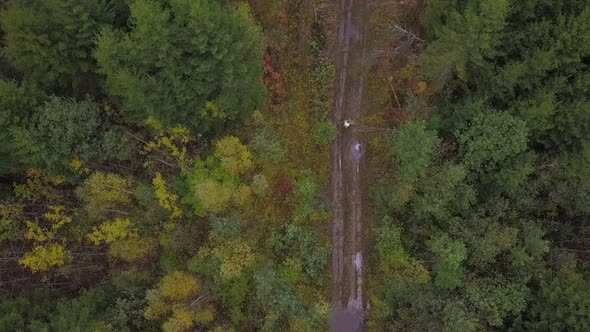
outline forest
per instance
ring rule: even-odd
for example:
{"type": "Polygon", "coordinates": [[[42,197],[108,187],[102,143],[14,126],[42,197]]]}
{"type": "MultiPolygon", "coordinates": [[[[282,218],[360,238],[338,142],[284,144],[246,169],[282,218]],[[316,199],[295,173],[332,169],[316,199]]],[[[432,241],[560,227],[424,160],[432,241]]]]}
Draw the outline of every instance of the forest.
{"type": "MultiPolygon", "coordinates": [[[[0,332],[159,331],[333,331],[333,218],[331,149],[343,126],[334,120],[338,72],[336,41],[341,37],[343,8],[333,0],[0,0],[0,332]]],[[[367,78],[362,112],[353,125],[367,144],[362,164],[364,282],[363,331],[590,331],[590,141],[590,0],[372,0],[367,2],[366,34],[361,37],[368,51],[349,65],[349,76],[367,78]]]]}

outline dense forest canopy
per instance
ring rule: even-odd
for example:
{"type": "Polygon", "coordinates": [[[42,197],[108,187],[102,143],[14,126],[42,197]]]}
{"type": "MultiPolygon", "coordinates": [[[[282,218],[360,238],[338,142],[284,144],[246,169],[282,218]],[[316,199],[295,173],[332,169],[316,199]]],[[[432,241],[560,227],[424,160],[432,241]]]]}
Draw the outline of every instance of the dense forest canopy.
{"type": "MultiPolygon", "coordinates": [[[[327,208],[320,203],[320,172],[327,172],[327,159],[303,159],[287,154],[286,138],[275,130],[280,123],[309,117],[313,135],[298,131],[288,140],[315,149],[328,149],[333,127],[327,119],[330,102],[331,69],[324,55],[324,43],[311,44],[293,28],[314,22],[293,19],[293,24],[260,25],[264,15],[274,18],[279,9],[268,12],[253,11],[249,3],[208,0],[112,0],[96,1],[50,0],[11,0],[1,4],[0,98],[0,276],[0,331],[152,331],[324,329],[328,321],[328,239],[317,226],[328,218],[327,208]],[[314,80],[315,94],[303,96],[291,111],[277,112],[278,104],[265,101],[269,84],[274,85],[272,98],[279,100],[278,61],[269,59],[267,49],[287,50],[285,41],[306,45],[302,52],[314,54],[314,61],[290,56],[280,65],[303,79],[295,88],[308,87],[307,78],[314,80]],[[263,29],[283,36],[263,43],[263,29]]],[[[294,17],[310,9],[295,2],[290,10],[294,17]]]]}
{"type": "Polygon", "coordinates": [[[162,4],[155,1],[133,1],[130,6],[131,31],[126,33],[103,30],[97,42],[95,56],[99,66],[98,72],[106,76],[106,87],[110,96],[119,98],[126,115],[140,125],[151,115],[166,125],[182,124],[201,133],[205,133],[229,120],[246,119],[260,102],[263,92],[260,61],[262,49],[260,34],[245,5],[230,9],[214,1],[179,1],[162,4]]]}
{"type": "MultiPolygon", "coordinates": [[[[338,131],[331,119],[335,78],[332,43],[339,26],[328,1],[278,0],[224,1],[206,0],[9,0],[0,2],[0,331],[328,331],[330,316],[330,147],[338,131]]],[[[379,127],[366,151],[372,175],[367,184],[366,285],[367,301],[366,329],[370,331],[590,331],[589,227],[590,213],[590,2],[583,0],[431,0],[375,5],[368,42],[375,50],[390,43],[411,43],[399,54],[378,53],[353,71],[366,73],[370,113],[358,124],[379,127]],[[411,38],[394,38],[389,32],[401,30],[411,38]]]]}
{"type": "Polygon", "coordinates": [[[421,72],[416,75],[431,84],[426,100],[431,106],[426,110],[409,105],[410,119],[391,138],[391,155],[396,171],[395,189],[382,192],[379,204],[385,231],[377,240],[375,255],[384,273],[375,282],[381,292],[372,322],[377,329],[466,331],[503,330],[583,331],[590,328],[590,306],[584,295],[588,288],[587,251],[588,212],[589,128],[588,82],[590,50],[586,41],[590,27],[590,4],[586,1],[444,1],[428,1],[422,22],[427,28],[427,45],[415,64],[421,72]],[[390,252],[396,252],[393,262],[390,252]]]}

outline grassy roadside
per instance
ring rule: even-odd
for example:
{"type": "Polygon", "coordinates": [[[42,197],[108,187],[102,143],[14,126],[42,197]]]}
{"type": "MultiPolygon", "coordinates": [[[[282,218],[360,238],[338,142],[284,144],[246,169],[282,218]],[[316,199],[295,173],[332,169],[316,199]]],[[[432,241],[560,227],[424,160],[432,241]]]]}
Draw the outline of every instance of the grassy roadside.
{"type": "MultiPolygon", "coordinates": [[[[424,93],[425,86],[415,78],[414,69],[416,45],[408,42],[396,31],[396,26],[407,25],[417,28],[417,23],[408,18],[415,17],[414,12],[421,9],[411,4],[384,4],[372,12],[368,30],[369,54],[364,68],[367,78],[367,92],[365,100],[365,108],[363,112],[362,125],[371,128],[394,129],[413,115],[405,107],[413,95],[424,93]]],[[[382,224],[382,219],[386,212],[383,206],[381,192],[395,182],[396,170],[391,154],[390,138],[392,133],[391,129],[364,133],[368,145],[363,187],[365,193],[365,222],[364,245],[367,261],[365,268],[366,281],[365,288],[369,305],[374,309],[377,295],[384,293],[382,278],[375,251],[375,243],[382,224]]],[[[375,328],[371,323],[371,309],[367,327],[369,331],[375,328]]]]}
{"type": "MultiPolygon", "coordinates": [[[[270,6],[267,1],[252,1],[251,5],[264,33],[265,49],[264,63],[265,81],[269,94],[266,103],[246,130],[254,151],[262,158],[262,172],[271,184],[273,194],[264,205],[271,223],[278,226],[297,214],[302,204],[298,195],[304,183],[308,204],[307,218],[296,222],[312,227],[319,232],[321,245],[329,248],[331,240],[328,187],[330,183],[330,147],[335,134],[335,128],[330,119],[333,97],[334,72],[327,50],[327,29],[333,25],[324,0],[297,0],[293,1],[273,1],[270,6]]],[[[319,288],[302,290],[309,303],[318,302],[318,297],[328,299],[330,292],[330,274],[329,263],[327,260],[319,288]]]]}

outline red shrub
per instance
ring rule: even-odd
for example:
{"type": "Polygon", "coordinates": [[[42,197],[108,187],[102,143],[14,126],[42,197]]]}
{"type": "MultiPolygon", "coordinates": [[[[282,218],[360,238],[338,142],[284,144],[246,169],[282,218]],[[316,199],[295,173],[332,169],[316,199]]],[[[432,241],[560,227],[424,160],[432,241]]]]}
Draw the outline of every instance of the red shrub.
{"type": "Polygon", "coordinates": [[[287,176],[283,172],[278,172],[274,177],[274,185],[272,190],[274,197],[280,200],[284,200],[292,193],[293,189],[293,182],[292,178],[287,176]]]}
{"type": "Polygon", "coordinates": [[[409,114],[401,109],[399,108],[392,108],[385,112],[384,117],[385,121],[389,124],[397,126],[398,125],[402,124],[408,120],[409,114]]]}
{"type": "Polygon", "coordinates": [[[273,110],[277,110],[282,101],[283,91],[281,76],[277,69],[276,60],[274,59],[272,49],[269,47],[267,47],[263,60],[264,79],[264,83],[268,89],[270,93],[270,97],[271,107],[273,110]]]}

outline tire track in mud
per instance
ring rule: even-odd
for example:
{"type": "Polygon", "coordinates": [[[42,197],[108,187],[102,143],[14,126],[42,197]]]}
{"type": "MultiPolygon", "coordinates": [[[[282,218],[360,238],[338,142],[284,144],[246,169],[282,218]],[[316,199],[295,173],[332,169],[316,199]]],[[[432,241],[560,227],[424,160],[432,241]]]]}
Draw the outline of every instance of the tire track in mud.
{"type": "Polygon", "coordinates": [[[345,8],[347,0],[340,0],[340,11],[348,13],[341,21],[338,33],[338,43],[341,54],[341,58],[336,60],[337,73],[338,83],[337,87],[335,108],[333,113],[333,117],[338,129],[337,130],[336,138],[332,146],[332,201],[333,223],[332,269],[333,287],[332,304],[334,309],[337,310],[341,307],[343,277],[344,271],[343,251],[344,233],[344,192],[342,158],[343,160],[342,148],[344,139],[341,124],[344,120],[345,95],[350,42],[349,34],[348,30],[351,25],[351,11],[345,8]]]}
{"type": "Polygon", "coordinates": [[[362,237],[362,203],[361,172],[365,145],[358,134],[351,128],[344,128],[343,123],[345,119],[355,120],[360,116],[365,88],[365,78],[362,68],[367,46],[364,36],[367,23],[365,0],[339,0],[340,19],[335,63],[337,75],[337,85],[333,118],[337,126],[336,138],[332,147],[332,203],[333,221],[332,274],[333,282],[332,303],[333,309],[331,325],[333,331],[361,331],[364,314],[363,296],[362,237]],[[351,78],[351,71],[360,69],[361,74],[351,78]]]}

